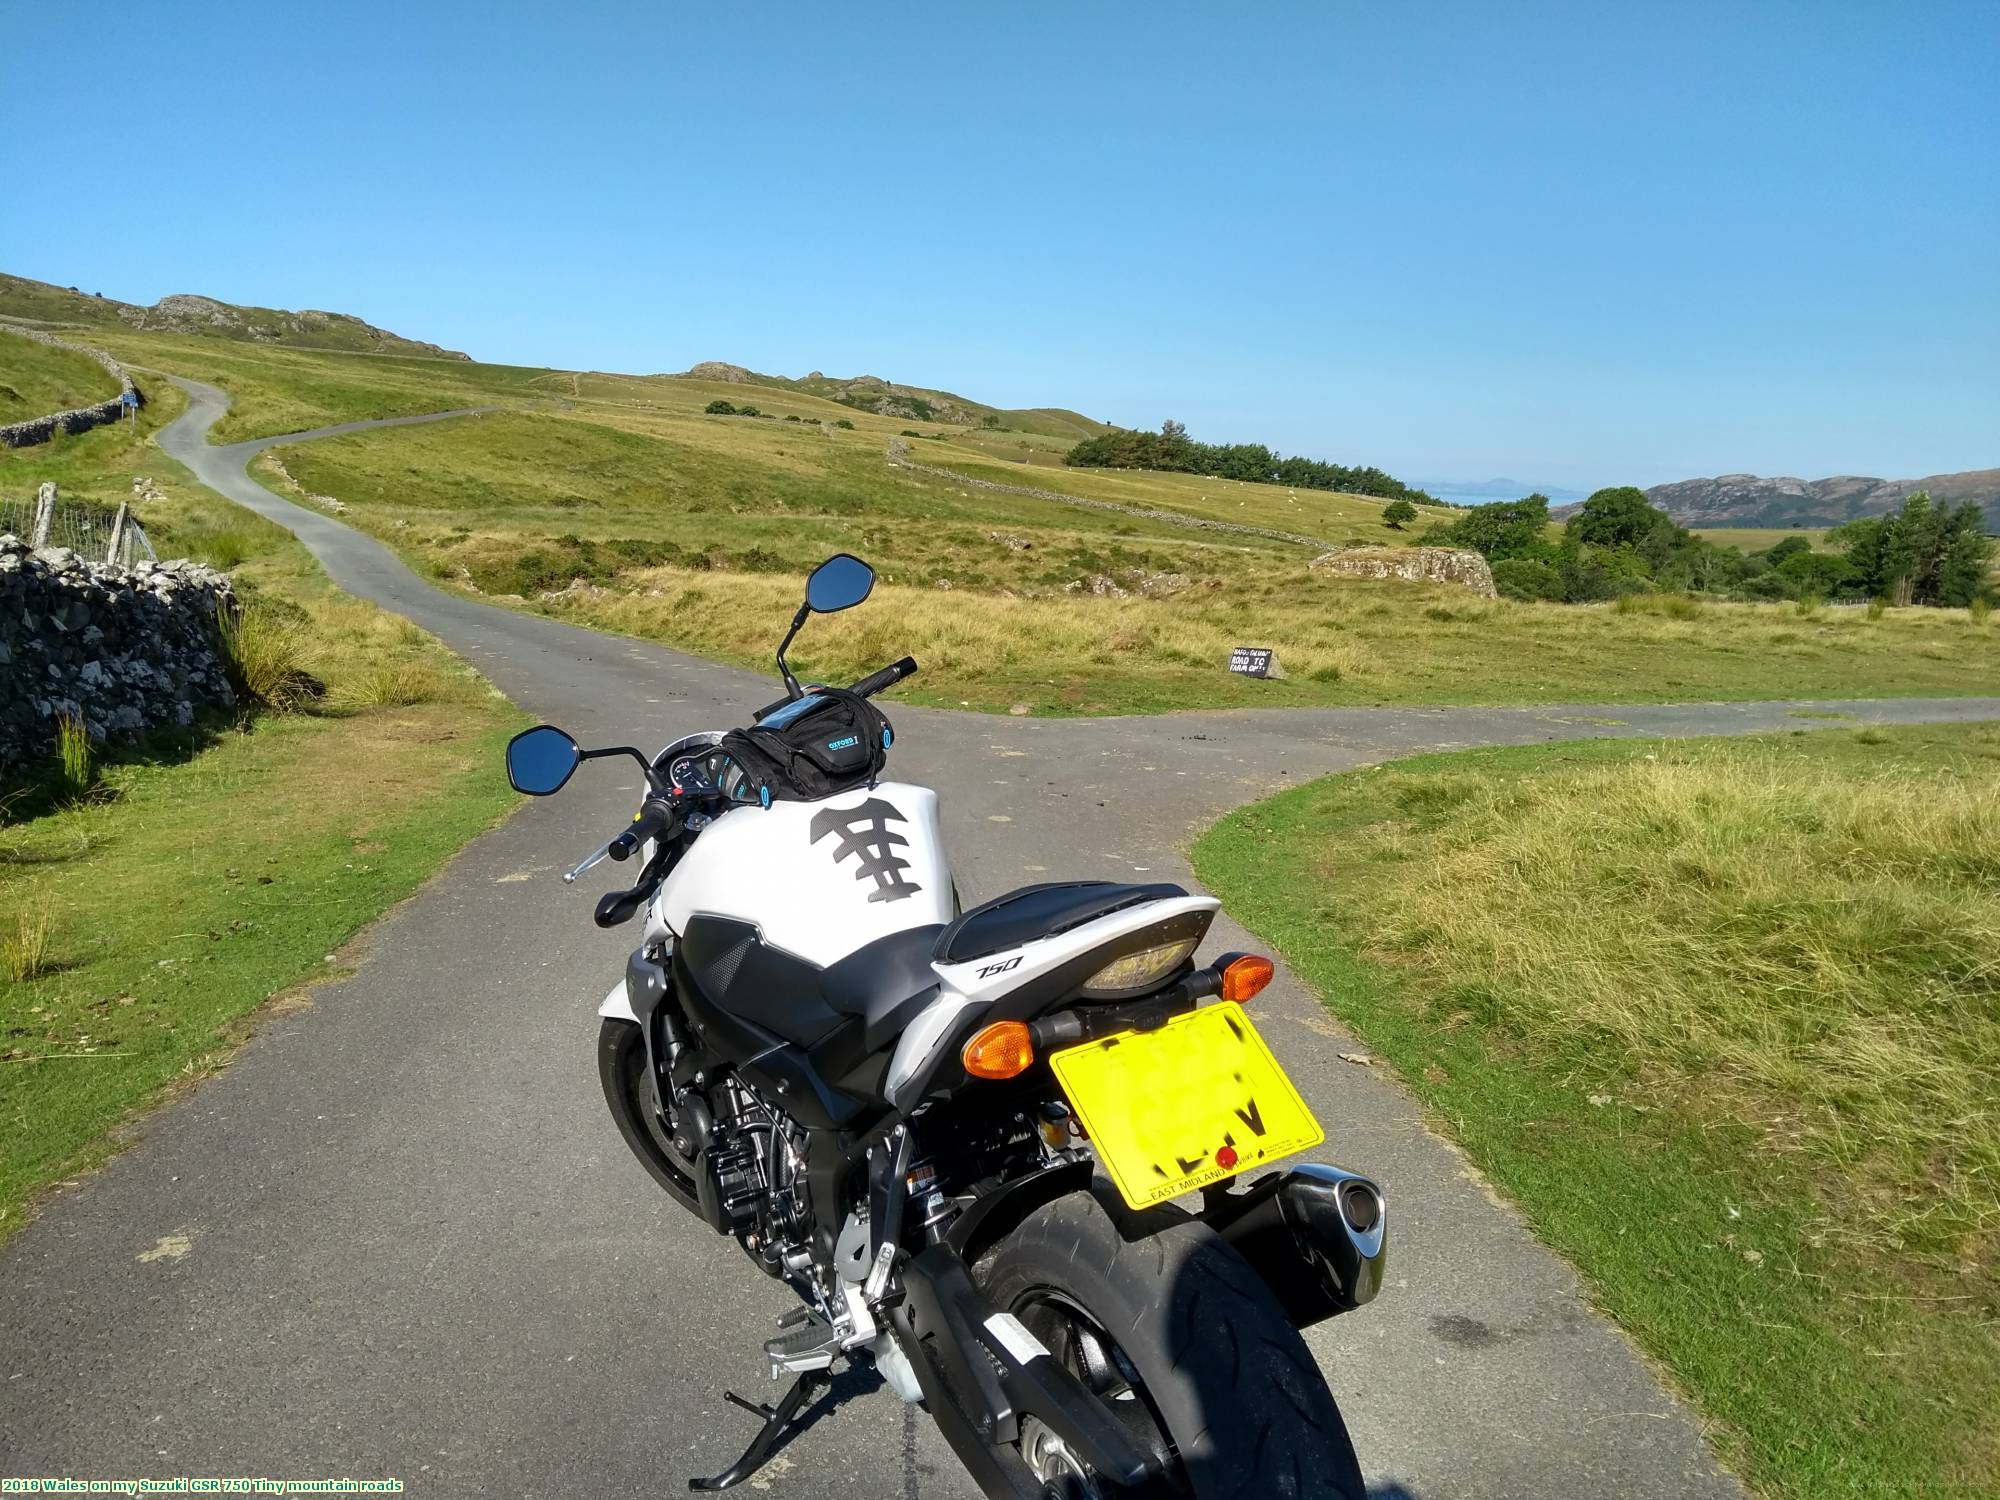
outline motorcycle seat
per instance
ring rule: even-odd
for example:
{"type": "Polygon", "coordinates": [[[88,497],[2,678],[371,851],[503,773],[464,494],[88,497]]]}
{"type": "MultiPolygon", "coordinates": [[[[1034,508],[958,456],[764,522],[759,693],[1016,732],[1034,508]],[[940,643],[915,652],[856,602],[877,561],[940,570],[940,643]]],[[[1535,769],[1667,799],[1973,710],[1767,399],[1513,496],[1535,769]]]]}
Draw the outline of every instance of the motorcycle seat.
{"type": "Polygon", "coordinates": [[[938,976],[930,966],[933,946],[941,929],[935,924],[913,927],[875,940],[819,972],[819,990],[830,1010],[861,1019],[871,1052],[887,1042],[932,998],[938,987],[938,976]]]}
{"type": "Polygon", "coordinates": [[[1021,946],[1036,939],[1056,935],[1103,916],[1147,901],[1184,897],[1189,893],[1172,883],[1128,884],[1097,881],[1041,883],[1017,889],[967,910],[938,933],[932,955],[940,963],[962,963],[1021,946]]]}

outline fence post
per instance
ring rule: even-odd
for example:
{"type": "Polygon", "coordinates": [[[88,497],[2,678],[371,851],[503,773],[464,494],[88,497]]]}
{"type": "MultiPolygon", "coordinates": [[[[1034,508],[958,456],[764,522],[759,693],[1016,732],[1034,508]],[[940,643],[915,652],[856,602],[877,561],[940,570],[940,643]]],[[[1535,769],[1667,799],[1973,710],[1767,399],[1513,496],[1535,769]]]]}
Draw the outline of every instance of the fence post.
{"type": "Polygon", "coordinates": [[[43,482],[38,488],[35,513],[31,526],[30,547],[38,549],[46,547],[57,501],[57,485],[53,482],[43,482]]]}
{"type": "Polygon", "coordinates": [[[115,513],[106,547],[105,561],[108,566],[121,566],[120,551],[121,545],[125,540],[125,535],[130,515],[130,503],[121,501],[115,513]]]}

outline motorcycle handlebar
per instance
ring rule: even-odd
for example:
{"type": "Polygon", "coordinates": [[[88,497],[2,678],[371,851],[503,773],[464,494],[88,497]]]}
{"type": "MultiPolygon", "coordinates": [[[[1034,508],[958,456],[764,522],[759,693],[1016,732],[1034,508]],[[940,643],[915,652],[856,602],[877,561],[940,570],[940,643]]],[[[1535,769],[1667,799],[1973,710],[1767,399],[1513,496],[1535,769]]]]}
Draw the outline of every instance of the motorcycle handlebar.
{"type": "MultiPolygon", "coordinates": [[[[913,657],[905,657],[855,682],[848,690],[862,697],[869,697],[916,673],[920,667],[913,657]]],[[[782,698],[759,709],[753,717],[753,723],[783,708],[793,700],[789,698],[782,698]]]]}
{"type": "Polygon", "coordinates": [[[661,799],[648,797],[630,827],[610,841],[606,851],[612,859],[623,862],[646,840],[658,839],[675,831],[679,821],[679,813],[671,804],[661,799]]]}
{"type": "Polygon", "coordinates": [[[918,671],[918,665],[913,657],[907,656],[854,683],[850,690],[859,696],[868,697],[884,690],[918,671]]]}

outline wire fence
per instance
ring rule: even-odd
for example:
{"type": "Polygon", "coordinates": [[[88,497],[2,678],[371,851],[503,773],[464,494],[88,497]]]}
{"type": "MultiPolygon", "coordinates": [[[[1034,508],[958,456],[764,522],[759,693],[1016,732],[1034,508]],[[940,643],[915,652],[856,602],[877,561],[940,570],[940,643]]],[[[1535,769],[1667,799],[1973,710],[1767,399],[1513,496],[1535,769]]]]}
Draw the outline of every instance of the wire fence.
{"type": "Polygon", "coordinates": [[[0,497],[0,535],[11,533],[39,550],[65,547],[87,561],[129,568],[140,562],[158,562],[157,553],[127,503],[114,508],[61,499],[54,484],[44,484],[34,499],[15,500],[0,497]]]}

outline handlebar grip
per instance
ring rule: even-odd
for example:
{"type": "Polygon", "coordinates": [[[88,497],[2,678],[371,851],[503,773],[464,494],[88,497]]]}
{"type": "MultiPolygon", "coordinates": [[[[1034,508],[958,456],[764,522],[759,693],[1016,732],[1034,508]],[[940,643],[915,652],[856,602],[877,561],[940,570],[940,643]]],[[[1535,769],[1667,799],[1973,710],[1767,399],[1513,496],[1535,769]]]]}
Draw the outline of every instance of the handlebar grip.
{"type": "Polygon", "coordinates": [[[918,665],[912,656],[905,657],[854,683],[850,691],[864,698],[884,690],[918,671],[918,665]]]}
{"type": "Polygon", "coordinates": [[[669,803],[659,798],[647,798],[631,826],[612,840],[607,847],[608,854],[615,861],[625,861],[645,840],[655,839],[673,830],[679,819],[678,811],[669,803]]]}

